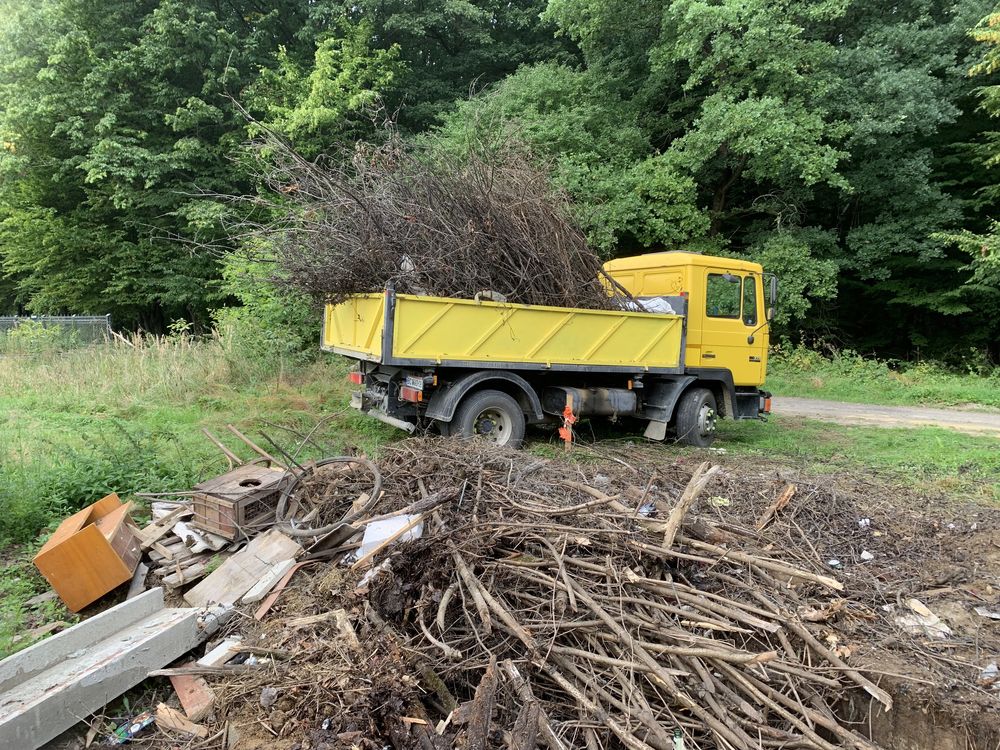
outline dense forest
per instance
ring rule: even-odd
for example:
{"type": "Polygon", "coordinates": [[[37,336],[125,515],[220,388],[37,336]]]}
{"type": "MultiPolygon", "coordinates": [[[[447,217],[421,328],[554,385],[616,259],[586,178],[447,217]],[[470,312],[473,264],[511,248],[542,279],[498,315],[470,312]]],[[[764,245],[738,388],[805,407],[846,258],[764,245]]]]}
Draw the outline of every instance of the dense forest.
{"type": "Polygon", "coordinates": [[[305,156],[338,153],[357,139],[374,137],[388,115],[406,137],[456,149],[519,138],[572,200],[574,217],[604,257],[668,248],[751,257],[782,278],[782,334],[899,357],[933,357],[954,361],[1000,357],[1000,226],[997,222],[1000,158],[1000,16],[988,0],[507,0],[275,0],[2,0],[0,10],[0,313],[111,313],[117,325],[163,331],[177,319],[207,328],[219,309],[253,298],[223,216],[233,208],[217,195],[252,195],[260,187],[245,145],[259,127],[281,134],[305,156]]]}

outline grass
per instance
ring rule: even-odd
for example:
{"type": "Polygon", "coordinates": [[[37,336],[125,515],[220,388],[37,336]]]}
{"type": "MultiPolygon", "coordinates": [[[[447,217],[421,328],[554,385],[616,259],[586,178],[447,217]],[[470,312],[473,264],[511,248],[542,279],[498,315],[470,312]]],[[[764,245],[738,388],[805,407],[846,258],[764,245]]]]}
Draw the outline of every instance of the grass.
{"type": "Polygon", "coordinates": [[[771,356],[768,367],[767,387],[777,395],[806,397],[862,403],[894,405],[935,405],[956,406],[973,405],[1000,408],[1000,369],[980,364],[970,364],[965,373],[957,372],[931,362],[908,364],[863,357],[851,351],[836,352],[828,357],[809,349],[799,348],[779,349],[771,356]]]}
{"type": "MultiPolygon", "coordinates": [[[[197,341],[187,337],[149,338],[79,349],[0,352],[0,496],[0,560],[5,575],[0,576],[0,657],[29,643],[12,643],[15,634],[53,619],[75,620],[57,601],[30,612],[24,601],[49,588],[29,561],[47,535],[65,516],[114,490],[127,500],[136,492],[180,490],[226,469],[224,457],[200,432],[207,427],[245,459],[254,455],[224,429],[230,423],[266,446],[262,430],[284,446],[295,446],[299,440],[289,429],[304,434],[316,428],[312,439],[322,447],[307,446],[301,456],[332,455],[354,446],[368,452],[395,436],[395,430],[347,410],[346,363],[329,357],[287,369],[250,357],[234,342],[221,338],[197,341]]],[[[141,522],[146,515],[142,502],[134,514],[141,522]]]]}
{"type": "MultiPolygon", "coordinates": [[[[26,599],[49,588],[29,561],[44,537],[65,515],[115,490],[127,500],[136,492],[182,489],[227,468],[221,454],[200,434],[203,426],[222,436],[228,423],[258,439],[264,431],[286,446],[298,441],[286,428],[302,433],[315,429],[314,438],[323,448],[310,446],[303,455],[335,454],[352,445],[370,453],[403,434],[347,409],[346,363],[331,357],[290,364],[224,336],[200,341],[177,335],[63,351],[42,347],[0,352],[0,538],[0,656],[29,644],[12,642],[15,635],[52,620],[75,620],[57,601],[31,611],[26,599]]],[[[768,465],[794,463],[814,472],[877,472],[902,484],[922,486],[958,497],[1000,501],[1000,441],[933,429],[894,430],[871,427],[848,427],[778,416],[768,424],[722,421],[720,446],[730,453],[759,458],[768,465]]],[[[880,366],[779,357],[772,386],[780,393],[814,376],[835,384],[858,379],[856,368],[871,367],[870,383],[887,376],[880,366]]],[[[954,385],[955,402],[966,402],[970,393],[986,404],[985,386],[958,378],[965,391],[954,385]]],[[[554,442],[537,441],[530,450],[557,455],[563,453],[554,442]]],[[[225,441],[245,458],[252,457],[248,449],[233,438],[225,441]]],[[[802,394],[858,398],[841,391],[802,394]]],[[[682,455],[692,450],[671,446],[662,449],[682,455]]],[[[943,376],[936,381],[939,392],[951,381],[943,376]]],[[[897,403],[918,403],[898,395],[897,403]]]]}
{"type": "Polygon", "coordinates": [[[801,466],[811,473],[877,472],[892,483],[968,500],[1000,503],[1000,440],[990,437],[974,437],[943,428],[896,429],[864,426],[845,426],[801,418],[772,416],[768,423],[746,421],[736,422],[725,420],[719,423],[720,441],[716,444],[728,452],[760,457],[769,461],[801,466]]]}
{"type": "MultiPolygon", "coordinates": [[[[390,429],[346,412],[346,366],[332,357],[275,375],[239,370],[241,353],[219,338],[201,342],[182,337],[162,339],[136,339],[130,346],[123,343],[29,356],[0,358],[0,451],[0,542],[27,542],[64,515],[114,490],[125,496],[137,491],[183,489],[226,466],[222,455],[201,433],[203,426],[221,435],[229,423],[260,438],[261,429],[282,444],[296,444],[298,439],[277,424],[305,432],[324,420],[313,438],[332,454],[352,444],[369,450],[392,434],[390,429]]],[[[252,454],[231,435],[227,441],[246,458],[252,454]]],[[[310,445],[304,456],[319,451],[310,445]]]]}

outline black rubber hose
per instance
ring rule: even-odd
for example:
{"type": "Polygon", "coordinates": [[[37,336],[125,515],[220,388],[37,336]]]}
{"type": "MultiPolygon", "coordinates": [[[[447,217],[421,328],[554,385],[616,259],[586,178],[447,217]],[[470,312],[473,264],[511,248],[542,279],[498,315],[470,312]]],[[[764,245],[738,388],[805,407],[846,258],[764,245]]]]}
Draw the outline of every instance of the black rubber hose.
{"type": "Polygon", "coordinates": [[[381,473],[375,464],[366,458],[347,456],[337,456],[317,460],[312,464],[310,474],[320,467],[336,463],[353,463],[362,465],[372,473],[374,482],[370,497],[366,504],[348,515],[341,520],[320,528],[293,527],[290,520],[285,517],[289,499],[307,474],[293,474],[293,478],[281,493],[275,510],[276,522],[275,526],[288,535],[299,537],[317,537],[328,533],[368,513],[378,501],[382,488],[383,479],[381,473]]]}

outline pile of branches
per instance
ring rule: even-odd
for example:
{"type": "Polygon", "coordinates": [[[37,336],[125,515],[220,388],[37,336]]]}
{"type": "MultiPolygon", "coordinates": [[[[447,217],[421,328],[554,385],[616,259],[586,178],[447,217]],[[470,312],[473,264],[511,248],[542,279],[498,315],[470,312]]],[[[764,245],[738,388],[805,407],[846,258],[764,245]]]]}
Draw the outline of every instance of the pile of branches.
{"type": "Polygon", "coordinates": [[[754,527],[715,523],[693,511],[705,488],[719,483],[721,470],[704,464],[693,474],[628,486],[598,474],[588,479],[578,469],[470,442],[414,440],[390,447],[381,461],[383,496],[373,513],[420,513],[425,526],[421,540],[386,547],[362,582],[335,569],[312,579],[305,605],[283,615],[321,613],[339,605],[353,617],[360,642],[343,648],[343,630],[323,619],[280,673],[231,684],[225,701],[231,710],[242,696],[249,711],[262,684],[290,697],[281,721],[295,714],[299,727],[325,727],[312,735],[332,747],[375,747],[387,741],[397,748],[629,748],[633,750],[672,750],[681,739],[685,748],[873,748],[871,741],[838,719],[833,707],[852,688],[863,690],[889,710],[891,696],[846,662],[829,627],[845,607],[844,586],[807,555],[764,547],[754,527]]]}
{"type": "Polygon", "coordinates": [[[259,178],[266,187],[261,222],[248,221],[230,231],[247,247],[273,248],[279,269],[276,279],[308,294],[319,303],[338,302],[353,294],[381,292],[390,284],[397,292],[468,298],[489,291],[498,299],[516,303],[608,309],[614,304],[601,281],[601,262],[571,218],[567,198],[553,188],[547,172],[538,167],[526,151],[512,141],[490,151],[473,149],[457,156],[438,149],[410,145],[391,129],[381,144],[358,142],[354,149],[313,160],[305,158],[277,136],[267,136],[257,145],[259,178]]]}

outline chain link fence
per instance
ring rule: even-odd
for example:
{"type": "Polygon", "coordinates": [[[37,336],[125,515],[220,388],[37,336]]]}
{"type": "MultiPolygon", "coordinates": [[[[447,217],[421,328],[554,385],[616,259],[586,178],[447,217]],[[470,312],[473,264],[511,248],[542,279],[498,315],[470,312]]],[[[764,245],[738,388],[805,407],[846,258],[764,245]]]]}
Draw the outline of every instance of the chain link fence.
{"type": "Polygon", "coordinates": [[[103,341],[111,336],[111,315],[91,316],[77,315],[79,316],[0,316],[0,339],[7,339],[20,336],[24,338],[39,338],[51,343],[55,343],[63,346],[86,345],[103,341]]]}

